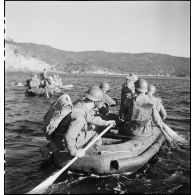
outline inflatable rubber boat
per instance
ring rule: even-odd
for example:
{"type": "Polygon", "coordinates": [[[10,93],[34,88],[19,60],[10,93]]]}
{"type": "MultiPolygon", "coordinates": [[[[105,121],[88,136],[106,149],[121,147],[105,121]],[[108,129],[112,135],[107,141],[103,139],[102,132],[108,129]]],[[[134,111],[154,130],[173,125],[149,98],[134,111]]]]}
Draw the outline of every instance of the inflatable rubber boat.
{"type": "MultiPolygon", "coordinates": [[[[93,147],[93,146],[87,150],[85,157],[80,158],[73,163],[68,169],[75,172],[81,172],[92,173],[100,175],[107,174],[112,174],[124,172],[130,172],[134,173],[150,160],[159,150],[164,141],[164,137],[158,128],[154,128],[151,135],[145,136],[127,136],[116,134],[116,135],[112,133],[108,133],[102,138],[103,144],[97,148],[93,147]]],[[[68,163],[71,158],[66,151],[55,151],[50,157],[54,164],[58,166],[58,167],[62,167],[68,163]]]]}
{"type": "MultiPolygon", "coordinates": [[[[68,90],[74,87],[72,86],[74,85],[65,85],[61,87],[48,88],[47,90],[48,94],[50,97],[53,96],[59,96],[63,94],[64,92],[62,91],[67,90],[68,90]]],[[[46,96],[46,89],[44,88],[39,88],[37,89],[32,89],[34,90],[28,89],[26,89],[25,94],[27,96],[32,96],[30,97],[39,96],[46,96]]]]}
{"type": "MultiPolygon", "coordinates": [[[[30,96],[32,97],[36,96],[43,97],[41,96],[46,96],[46,89],[42,88],[39,88],[34,90],[28,89],[26,89],[25,94],[26,96],[30,96]]],[[[63,94],[63,91],[59,89],[49,89],[51,88],[47,89],[47,90],[49,97],[54,96],[59,96],[63,94]]]]}

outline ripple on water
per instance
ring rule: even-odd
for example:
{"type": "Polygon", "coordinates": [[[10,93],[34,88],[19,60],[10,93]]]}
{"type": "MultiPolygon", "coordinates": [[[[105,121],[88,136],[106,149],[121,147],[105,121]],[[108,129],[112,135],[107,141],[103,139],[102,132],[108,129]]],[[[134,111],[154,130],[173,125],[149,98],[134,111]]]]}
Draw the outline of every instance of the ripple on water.
{"type": "MultiPolygon", "coordinates": [[[[5,193],[25,193],[47,178],[56,171],[56,167],[49,161],[45,161],[40,152],[40,147],[45,145],[47,142],[44,137],[42,129],[43,127],[43,117],[56,98],[47,99],[35,97],[33,98],[25,97],[24,92],[25,88],[19,88],[6,85],[5,88],[5,139],[6,155],[5,193]]],[[[150,194],[165,193],[190,193],[190,145],[181,146],[182,152],[171,148],[165,143],[158,155],[156,156],[138,172],[134,174],[128,173],[118,174],[104,177],[95,175],[85,174],[64,173],[62,177],[57,180],[58,184],[51,186],[49,193],[73,193],[77,194],[84,193],[88,194],[91,193],[133,193],[146,193],[150,194]]],[[[166,123],[178,133],[190,137],[190,84],[189,80],[165,79],[153,79],[145,78],[150,83],[158,86],[156,96],[161,97],[164,105],[167,110],[168,116],[166,123]]],[[[74,101],[85,92],[90,85],[98,85],[103,81],[109,82],[112,90],[109,95],[113,97],[120,97],[121,86],[125,79],[121,77],[95,76],[97,75],[89,76],[83,75],[74,76],[67,74],[65,75],[61,74],[64,84],[72,84],[75,86],[70,90],[66,91],[74,101]]],[[[11,73],[6,76],[7,83],[10,83],[11,81],[22,82],[30,76],[30,73],[11,73]]],[[[110,110],[117,113],[120,107],[118,106],[110,110]]]]}

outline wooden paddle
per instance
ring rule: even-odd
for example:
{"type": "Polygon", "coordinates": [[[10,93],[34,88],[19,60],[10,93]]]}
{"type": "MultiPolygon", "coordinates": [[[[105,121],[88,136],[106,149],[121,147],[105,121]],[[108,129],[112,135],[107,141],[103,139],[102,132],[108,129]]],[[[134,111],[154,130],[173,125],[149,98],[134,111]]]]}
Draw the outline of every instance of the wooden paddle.
{"type": "Polygon", "coordinates": [[[181,150],[179,146],[178,145],[174,140],[167,132],[164,128],[160,128],[160,129],[163,134],[165,138],[168,142],[171,147],[174,146],[176,147],[174,148],[178,148],[176,149],[181,150]]]}
{"type": "MultiPolygon", "coordinates": [[[[40,194],[44,193],[51,184],[53,184],[53,183],[67,168],[75,162],[78,158],[76,155],[72,160],[67,163],[63,168],[56,172],[51,176],[40,184],[30,191],[25,194],[40,194]]],[[[111,124],[103,131],[94,139],[83,149],[84,152],[90,148],[94,143],[112,127],[113,127],[113,124],[111,124]]]]}
{"type": "Polygon", "coordinates": [[[168,135],[174,139],[172,140],[176,140],[174,141],[185,144],[189,143],[188,140],[187,140],[181,136],[179,135],[169,127],[165,124],[163,123],[162,122],[164,130],[168,133],[166,134],[170,134],[168,135]]]}

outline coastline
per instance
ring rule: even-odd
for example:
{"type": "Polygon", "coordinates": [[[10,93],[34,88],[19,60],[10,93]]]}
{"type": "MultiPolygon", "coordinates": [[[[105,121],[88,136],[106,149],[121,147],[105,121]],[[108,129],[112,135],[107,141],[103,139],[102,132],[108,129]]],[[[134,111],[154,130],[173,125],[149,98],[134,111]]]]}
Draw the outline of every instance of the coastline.
{"type": "MultiPolygon", "coordinates": [[[[103,73],[90,72],[80,73],[76,73],[70,72],[72,73],[67,72],[57,71],[50,71],[52,70],[48,71],[48,74],[58,74],[67,75],[84,76],[90,76],[107,77],[105,76],[112,77],[116,77],[127,78],[125,77],[129,74],[124,74],[120,73],[122,74],[114,73],[107,73],[101,74],[103,73]]],[[[192,78],[188,77],[179,77],[175,76],[159,75],[158,76],[152,75],[142,75],[144,74],[140,75],[138,73],[138,77],[142,78],[146,78],[161,79],[182,79],[189,80],[192,78]]],[[[7,70],[3,73],[5,73],[5,75],[11,73],[21,73],[21,72],[29,74],[34,73],[42,73],[39,71],[26,71],[22,70],[14,71],[7,70]]]]}

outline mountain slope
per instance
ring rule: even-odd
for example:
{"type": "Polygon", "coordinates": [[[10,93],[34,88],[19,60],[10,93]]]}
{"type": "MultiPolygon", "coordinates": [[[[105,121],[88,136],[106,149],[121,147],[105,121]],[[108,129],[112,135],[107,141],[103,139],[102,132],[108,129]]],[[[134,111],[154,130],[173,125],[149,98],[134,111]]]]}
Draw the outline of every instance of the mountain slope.
{"type": "Polygon", "coordinates": [[[162,74],[167,75],[173,74],[177,76],[183,76],[190,75],[190,60],[189,58],[170,56],[171,55],[152,53],[141,53],[137,54],[125,53],[116,53],[100,51],[89,51],[75,52],[59,50],[46,45],[42,45],[31,43],[24,43],[6,42],[6,45],[13,45],[17,48],[15,50],[18,55],[27,57],[31,57],[42,62],[50,66],[50,69],[62,71],[66,72],[78,70],[81,72],[86,72],[100,70],[110,72],[123,73],[127,73],[132,71],[141,74],[162,74]]]}

